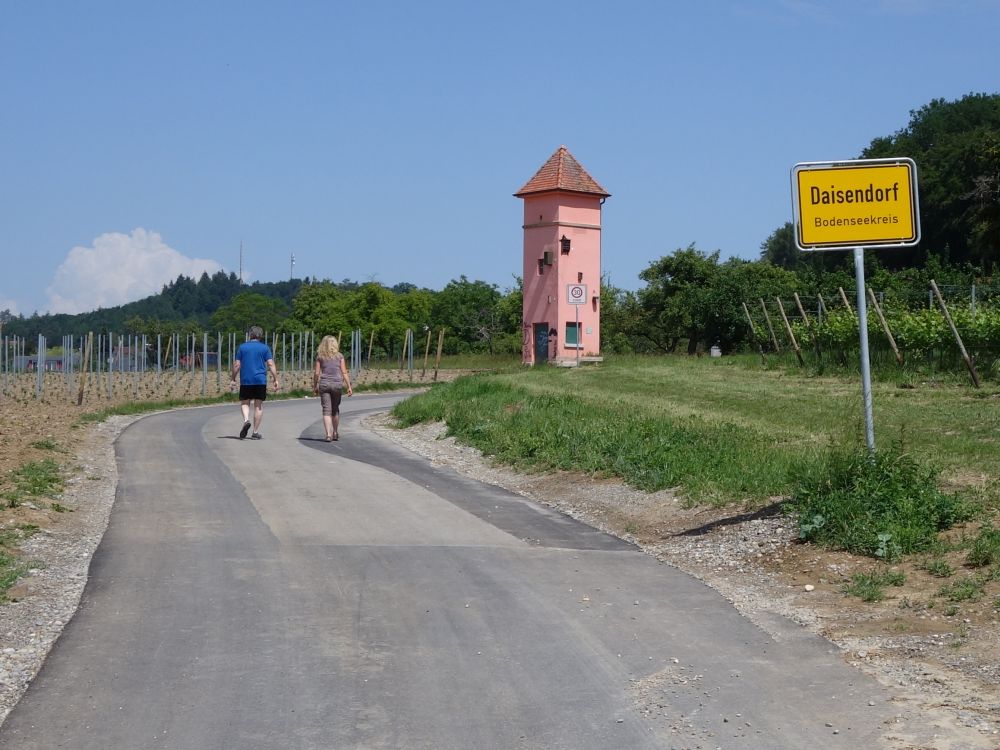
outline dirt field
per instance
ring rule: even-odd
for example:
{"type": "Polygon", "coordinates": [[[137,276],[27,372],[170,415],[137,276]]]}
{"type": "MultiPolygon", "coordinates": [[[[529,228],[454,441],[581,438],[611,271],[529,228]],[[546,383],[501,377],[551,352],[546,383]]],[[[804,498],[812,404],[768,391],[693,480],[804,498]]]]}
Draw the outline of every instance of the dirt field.
{"type": "MultiPolygon", "coordinates": [[[[685,510],[670,493],[641,494],[615,483],[566,474],[525,477],[488,464],[472,450],[441,439],[440,426],[399,431],[398,441],[438,461],[455,464],[471,475],[505,485],[636,543],[652,554],[699,577],[733,600],[749,617],[768,609],[789,616],[840,646],[847,660],[910,696],[910,708],[932,713],[942,729],[939,741],[899,742],[898,748],[1000,748],[1000,582],[990,582],[984,595],[975,600],[950,603],[940,595],[942,585],[972,574],[963,567],[964,551],[946,557],[957,573],[947,580],[936,578],[921,567],[922,559],[914,558],[894,567],[906,572],[905,584],[888,589],[885,601],[869,604],[841,592],[853,573],[873,570],[874,561],[795,543],[793,526],[773,508],[755,512],[733,507],[721,510],[685,510]]],[[[76,425],[82,414],[106,407],[110,401],[101,398],[79,407],[54,387],[40,402],[25,394],[6,396],[0,403],[0,494],[12,488],[11,472],[24,464],[52,458],[71,473],[80,450],[91,437],[93,427],[76,425]]],[[[40,499],[0,510],[0,530],[30,523],[65,537],[74,534],[74,512],[57,512],[50,500],[40,499]]],[[[11,597],[31,596],[29,589],[13,587],[11,597]]],[[[972,533],[971,527],[952,530],[954,536],[972,533]]],[[[200,378],[187,389],[199,391],[200,378]]]]}

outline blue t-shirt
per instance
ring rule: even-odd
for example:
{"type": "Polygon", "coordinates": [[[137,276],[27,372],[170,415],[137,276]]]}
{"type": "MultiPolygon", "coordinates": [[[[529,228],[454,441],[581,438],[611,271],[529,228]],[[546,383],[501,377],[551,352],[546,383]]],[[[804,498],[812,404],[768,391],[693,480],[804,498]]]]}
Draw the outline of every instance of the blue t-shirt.
{"type": "Polygon", "coordinates": [[[235,357],[240,363],[240,384],[245,385],[267,385],[267,361],[273,359],[272,351],[268,345],[256,340],[249,340],[238,347],[235,357]]]}

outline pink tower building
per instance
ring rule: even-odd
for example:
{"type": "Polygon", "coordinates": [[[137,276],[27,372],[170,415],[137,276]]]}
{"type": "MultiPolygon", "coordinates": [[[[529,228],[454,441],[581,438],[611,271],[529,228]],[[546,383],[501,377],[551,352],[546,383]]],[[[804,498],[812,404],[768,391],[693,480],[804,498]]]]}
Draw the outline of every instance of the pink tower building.
{"type": "Polygon", "coordinates": [[[609,193],[595,181],[565,147],[561,146],[538,171],[514,196],[524,199],[523,290],[523,363],[530,364],[549,362],[571,366],[581,361],[594,361],[600,357],[601,208],[609,193]]]}

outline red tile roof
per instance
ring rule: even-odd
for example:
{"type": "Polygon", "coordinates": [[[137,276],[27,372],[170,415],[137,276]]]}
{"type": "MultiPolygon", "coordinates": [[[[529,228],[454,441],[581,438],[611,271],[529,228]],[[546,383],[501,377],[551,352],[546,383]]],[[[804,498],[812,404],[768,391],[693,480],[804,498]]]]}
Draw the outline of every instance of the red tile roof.
{"type": "Polygon", "coordinates": [[[572,155],[564,145],[559,148],[527,183],[514,196],[523,197],[530,194],[554,191],[563,191],[594,194],[606,197],[611,196],[603,187],[595,181],[572,155]]]}

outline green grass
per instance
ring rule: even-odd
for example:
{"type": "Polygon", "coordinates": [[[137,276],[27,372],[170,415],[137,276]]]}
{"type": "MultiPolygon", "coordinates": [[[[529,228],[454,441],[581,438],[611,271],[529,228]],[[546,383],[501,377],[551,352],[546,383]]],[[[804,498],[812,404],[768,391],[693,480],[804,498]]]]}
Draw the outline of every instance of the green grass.
{"type": "Polygon", "coordinates": [[[21,541],[37,532],[39,527],[32,524],[21,524],[0,530],[0,602],[7,602],[7,592],[26,571],[30,567],[19,559],[11,548],[21,541]]]}
{"type": "Polygon", "coordinates": [[[953,575],[955,571],[953,567],[946,561],[940,558],[933,558],[925,561],[922,565],[923,569],[927,571],[932,576],[940,578],[947,578],[953,575]]]}
{"type": "Polygon", "coordinates": [[[18,524],[0,530],[0,547],[8,547],[14,545],[38,532],[40,528],[34,524],[18,524]]]}
{"type": "MultiPolygon", "coordinates": [[[[820,468],[831,446],[863,444],[863,419],[859,381],[840,377],[818,377],[750,367],[740,358],[608,357],[603,364],[572,369],[554,367],[514,368],[439,385],[397,407],[394,412],[405,424],[444,418],[452,435],[506,462],[529,469],[564,468],[620,477],[645,490],[679,486],[685,498],[694,503],[725,503],[745,499],[760,501],[791,493],[796,480],[791,469],[820,468]]],[[[905,441],[907,453],[922,461],[931,456],[944,475],[972,471],[1000,478],[1000,410],[985,408],[980,393],[964,386],[903,388],[876,383],[873,395],[877,444],[905,441]]]]}
{"type": "Polygon", "coordinates": [[[859,598],[868,603],[882,601],[885,597],[885,589],[890,586],[900,587],[905,583],[905,576],[902,572],[891,570],[854,574],[850,582],[842,586],[842,592],[859,598]]]}
{"type": "Polygon", "coordinates": [[[4,493],[3,497],[8,507],[16,507],[23,503],[26,498],[53,497],[59,494],[63,487],[63,480],[61,470],[58,464],[51,459],[45,459],[41,461],[27,463],[14,470],[11,475],[13,485],[13,489],[4,493]]]}
{"type": "Polygon", "coordinates": [[[985,589],[985,581],[979,577],[970,576],[943,586],[938,590],[938,595],[950,602],[955,603],[966,601],[978,601],[982,596],[985,589]]]}
{"type": "Polygon", "coordinates": [[[638,409],[628,398],[608,399],[603,388],[577,387],[579,382],[550,367],[520,375],[528,384],[513,383],[507,375],[462,378],[452,384],[442,385],[397,405],[393,413],[404,425],[442,418],[447,421],[449,433],[504,462],[530,470],[564,469],[581,471],[598,476],[619,476],[638,488],[653,490],[683,486],[688,496],[703,502],[724,502],[739,497],[765,498],[783,489],[784,477],[794,461],[795,453],[776,445],[767,435],[741,423],[709,420],[690,413],[678,419],[655,408],[638,409]]]}
{"type": "Polygon", "coordinates": [[[43,439],[30,443],[30,447],[41,450],[56,451],[60,450],[57,444],[50,439],[43,439]]]}
{"type": "Polygon", "coordinates": [[[980,530],[977,536],[972,540],[970,549],[966,558],[966,562],[969,566],[978,568],[996,565],[1000,565],[1000,530],[996,529],[989,525],[984,525],[980,530]]]}
{"type": "Polygon", "coordinates": [[[825,546],[892,561],[903,555],[929,549],[936,541],[938,532],[972,516],[973,507],[956,495],[943,493],[937,489],[937,471],[919,462],[896,446],[871,455],[863,448],[831,450],[824,465],[803,467],[789,507],[799,518],[800,538],[825,546]]]}
{"type": "Polygon", "coordinates": [[[27,569],[27,566],[20,562],[18,558],[0,549],[0,602],[5,602],[8,600],[7,595],[8,590],[10,589],[27,569]]]}

